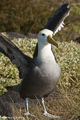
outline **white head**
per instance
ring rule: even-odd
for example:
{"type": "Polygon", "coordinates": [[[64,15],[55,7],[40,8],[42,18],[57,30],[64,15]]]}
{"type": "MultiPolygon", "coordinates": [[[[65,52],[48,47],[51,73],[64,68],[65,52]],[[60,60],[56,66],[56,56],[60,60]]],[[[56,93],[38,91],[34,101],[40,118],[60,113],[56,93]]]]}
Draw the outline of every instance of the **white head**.
{"type": "Polygon", "coordinates": [[[44,29],[38,33],[38,41],[45,45],[50,44],[52,44],[58,47],[58,45],[56,41],[52,38],[53,34],[53,32],[52,31],[47,29],[44,29]]]}

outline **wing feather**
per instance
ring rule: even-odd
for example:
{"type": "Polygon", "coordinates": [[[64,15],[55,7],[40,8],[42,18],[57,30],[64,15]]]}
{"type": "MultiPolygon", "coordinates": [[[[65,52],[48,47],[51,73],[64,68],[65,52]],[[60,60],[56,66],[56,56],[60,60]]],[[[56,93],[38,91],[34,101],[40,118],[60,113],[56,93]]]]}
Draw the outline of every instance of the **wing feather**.
{"type": "Polygon", "coordinates": [[[19,70],[20,78],[24,78],[27,73],[29,64],[34,64],[32,59],[29,57],[25,55],[20,51],[18,47],[16,47],[16,46],[12,41],[5,37],[1,34],[0,35],[0,52],[1,52],[10,59],[12,63],[16,65],[19,70]]]}

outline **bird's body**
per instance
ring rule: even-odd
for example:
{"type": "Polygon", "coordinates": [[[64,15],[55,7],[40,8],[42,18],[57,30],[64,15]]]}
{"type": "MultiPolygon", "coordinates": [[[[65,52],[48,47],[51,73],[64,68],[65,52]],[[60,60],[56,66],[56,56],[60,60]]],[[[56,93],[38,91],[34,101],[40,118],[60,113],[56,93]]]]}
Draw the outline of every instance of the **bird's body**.
{"type": "MultiPolygon", "coordinates": [[[[47,96],[54,88],[56,84],[59,79],[61,72],[61,70],[55,59],[54,55],[51,49],[51,44],[45,43],[40,40],[39,39],[41,38],[38,38],[38,53],[37,58],[36,56],[33,60],[32,58],[34,64],[30,66],[29,67],[28,71],[25,77],[21,83],[20,90],[20,94],[22,98],[34,98],[36,97],[41,98],[47,96]]],[[[41,31],[43,32],[41,33],[45,33],[45,36],[47,36],[51,33],[52,36],[52,31],[45,29],[41,31]]],[[[39,37],[41,36],[42,36],[41,40],[43,37],[43,39],[45,38],[41,35],[39,35],[39,37]]]]}
{"type": "MultiPolygon", "coordinates": [[[[0,33],[0,51],[10,59],[13,64],[17,64],[16,65],[19,71],[19,77],[23,79],[22,80],[20,84],[13,86],[7,89],[10,90],[11,90],[19,92],[20,96],[24,99],[26,100],[26,105],[27,115],[30,115],[28,108],[28,98],[32,98],[33,99],[37,97],[42,99],[42,104],[44,111],[44,115],[53,118],[59,118],[58,116],[52,115],[48,113],[47,112],[45,108],[44,103],[43,97],[45,97],[49,95],[53,90],[57,83],[59,79],[61,74],[61,70],[60,67],[56,61],[54,55],[52,51],[51,44],[56,45],[54,46],[58,47],[58,45],[54,39],[52,38],[55,32],[53,34],[52,30],[53,26],[52,25],[48,23],[47,26],[48,27],[50,27],[50,29],[44,29],[38,33],[38,43],[36,48],[36,52],[34,54],[33,59],[25,55],[8,39],[2,35],[0,33]]],[[[65,18],[66,14],[68,14],[69,10],[69,8],[68,4],[63,4],[61,8],[57,11],[55,15],[56,15],[56,20],[59,12],[60,12],[61,15],[60,18],[61,21],[58,20],[56,24],[60,24],[61,23],[63,19],[61,18],[65,18]],[[64,10],[65,8],[65,12],[64,10]]],[[[55,20],[53,17],[50,21],[51,24],[53,20],[55,20]]],[[[58,28],[57,27],[55,28],[54,26],[54,31],[58,28]]]]}
{"type": "Polygon", "coordinates": [[[11,62],[17,66],[19,70],[19,74],[23,79],[20,84],[7,88],[9,90],[16,91],[20,93],[21,98],[25,99],[26,103],[27,113],[24,115],[31,115],[28,110],[28,98],[33,98],[31,99],[38,98],[42,99],[42,104],[44,111],[44,115],[49,117],[56,118],[58,117],[47,113],[46,109],[44,105],[44,102],[43,97],[45,97],[49,95],[53,90],[56,85],[58,80],[59,80],[61,74],[61,70],[58,64],[55,59],[54,55],[52,51],[51,44],[52,44],[58,47],[58,45],[54,39],[52,38],[53,34],[52,30],[44,29],[43,30],[39,32],[38,37],[38,47],[37,56],[33,58],[33,59],[29,57],[24,55],[15,45],[6,38],[1,35],[0,44],[0,51],[4,53],[4,54],[10,58],[11,62]],[[3,40],[4,38],[4,42],[3,40]]]}
{"type": "Polygon", "coordinates": [[[33,65],[29,71],[28,72],[28,73],[22,82],[20,92],[21,97],[23,98],[27,97],[32,98],[38,97],[39,98],[46,96],[52,91],[56,84],[59,79],[61,71],[59,66],[54,59],[54,55],[52,60],[51,58],[50,60],[49,55],[47,59],[47,56],[45,59],[41,59],[39,62],[38,59],[39,58],[36,58],[34,59],[35,65],[33,65]]]}

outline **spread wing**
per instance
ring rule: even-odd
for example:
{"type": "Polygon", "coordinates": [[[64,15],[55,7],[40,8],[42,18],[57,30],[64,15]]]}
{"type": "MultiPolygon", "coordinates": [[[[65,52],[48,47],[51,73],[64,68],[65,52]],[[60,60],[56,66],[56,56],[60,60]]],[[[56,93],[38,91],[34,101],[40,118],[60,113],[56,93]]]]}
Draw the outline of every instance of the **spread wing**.
{"type": "Polygon", "coordinates": [[[1,34],[0,35],[0,52],[1,52],[10,59],[12,63],[16,65],[19,70],[19,72],[20,78],[24,78],[28,70],[29,63],[30,65],[33,64],[34,64],[32,59],[29,57],[23,54],[18,48],[19,47],[15,47],[17,46],[7,38],[5,37],[1,34]]]}
{"type": "Polygon", "coordinates": [[[63,4],[58,8],[54,14],[49,20],[45,26],[44,28],[46,28],[53,31],[53,35],[55,35],[59,30],[60,32],[61,28],[63,28],[65,24],[64,23],[65,18],[69,15],[70,10],[69,5],[68,3],[65,3],[63,4]]]}

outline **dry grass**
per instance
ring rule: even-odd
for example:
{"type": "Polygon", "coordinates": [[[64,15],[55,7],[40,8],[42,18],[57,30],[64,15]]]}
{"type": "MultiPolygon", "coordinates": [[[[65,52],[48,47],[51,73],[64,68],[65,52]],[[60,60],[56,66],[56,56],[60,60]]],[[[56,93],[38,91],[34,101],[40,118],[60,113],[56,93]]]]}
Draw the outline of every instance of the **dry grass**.
{"type": "MultiPolygon", "coordinates": [[[[72,41],[73,42],[65,42],[59,43],[59,48],[55,50],[56,56],[57,56],[57,60],[61,67],[62,71],[62,76],[57,85],[57,92],[53,93],[47,98],[45,100],[45,104],[48,112],[56,115],[60,116],[60,119],[58,120],[80,120],[79,116],[80,114],[80,81],[79,83],[80,77],[80,68],[79,70],[80,64],[80,44],[77,44],[72,41]]],[[[1,66],[0,71],[0,93],[1,95],[4,91],[5,93],[5,87],[9,85],[12,85],[18,82],[19,82],[18,73],[15,67],[12,66],[9,60],[2,55],[0,55],[1,66]],[[7,74],[4,74],[5,73],[7,74]]],[[[13,116],[14,120],[24,119],[25,120],[54,120],[43,116],[43,110],[41,105],[39,101],[37,99],[36,101],[38,102],[30,102],[29,107],[31,114],[37,115],[34,117],[27,116],[25,117],[23,113],[27,112],[26,111],[25,107],[22,107],[18,102],[18,108],[12,98],[12,104],[13,116]]],[[[32,39],[26,40],[27,39],[22,40],[22,39],[17,40],[15,39],[14,41],[24,53],[30,55],[28,56],[32,56],[32,54],[34,51],[35,46],[36,44],[36,40],[32,39]]],[[[0,120],[2,119],[1,117],[0,120]]],[[[13,96],[14,98],[14,95],[13,96]]]]}
{"type": "MultiPolygon", "coordinates": [[[[45,99],[45,103],[47,111],[52,114],[54,114],[60,116],[60,119],[58,120],[78,120],[78,117],[80,113],[80,97],[79,99],[78,95],[80,91],[77,91],[77,88],[74,88],[70,90],[71,89],[67,90],[63,90],[58,88],[58,93],[55,93],[55,97],[53,92],[49,97],[45,99]]],[[[36,99],[37,103],[36,104],[34,103],[29,104],[29,109],[31,113],[32,114],[36,116],[37,117],[26,116],[25,117],[23,113],[27,112],[26,111],[26,109],[25,108],[21,108],[21,105],[18,109],[15,105],[15,104],[12,105],[14,117],[15,119],[15,116],[20,117],[21,117],[25,120],[55,120],[44,116],[43,115],[43,110],[41,105],[39,101],[37,100],[36,99]]]]}

